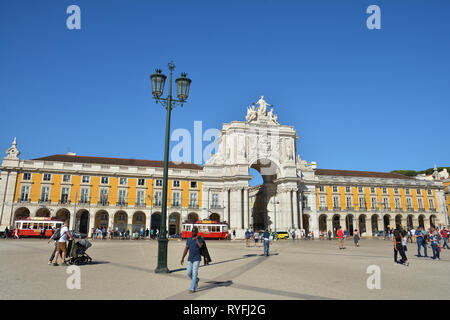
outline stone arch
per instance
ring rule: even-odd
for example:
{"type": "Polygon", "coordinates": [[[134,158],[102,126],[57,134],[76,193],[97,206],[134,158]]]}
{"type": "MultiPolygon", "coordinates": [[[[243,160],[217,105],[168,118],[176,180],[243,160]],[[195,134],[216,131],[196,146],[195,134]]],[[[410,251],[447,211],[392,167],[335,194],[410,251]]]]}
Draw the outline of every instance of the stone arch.
{"type": "Polygon", "coordinates": [[[432,214],[430,217],[430,226],[432,227],[436,227],[438,223],[436,215],[432,214]]]}
{"type": "Polygon", "coordinates": [[[321,232],[327,231],[327,218],[326,214],[323,214],[319,216],[319,231],[323,231],[321,232]]]}
{"type": "Polygon", "coordinates": [[[220,222],[220,215],[217,213],[212,213],[209,217],[209,218],[211,221],[215,221],[220,222]]]}
{"type": "MultiPolygon", "coordinates": [[[[63,221],[69,220],[70,221],[70,212],[69,210],[65,208],[62,208],[58,210],[55,215],[56,218],[63,221]]],[[[70,222],[69,224],[70,227],[70,222]]]]}
{"type": "Polygon", "coordinates": [[[395,227],[398,225],[402,225],[402,215],[398,214],[395,216],[395,227]]]}
{"type": "Polygon", "coordinates": [[[119,210],[115,213],[114,218],[114,230],[116,231],[125,232],[128,228],[128,214],[123,210],[119,210]]]}
{"type": "Polygon", "coordinates": [[[421,215],[419,215],[418,219],[419,227],[425,228],[425,217],[422,213],[421,215]]]}
{"type": "Polygon", "coordinates": [[[413,223],[413,215],[411,214],[410,213],[407,217],[407,229],[411,230],[412,229],[414,228],[413,223]]]}
{"type": "Polygon", "coordinates": [[[194,221],[194,222],[200,219],[199,218],[199,217],[197,213],[193,212],[192,212],[188,214],[188,220],[190,221],[194,221]]]}
{"type": "Polygon", "coordinates": [[[132,232],[140,232],[141,230],[141,229],[145,231],[146,221],[146,216],[144,212],[140,211],[137,211],[133,214],[132,219],[132,232]]]}
{"type": "Polygon", "coordinates": [[[387,228],[391,228],[392,226],[390,224],[390,216],[389,214],[385,214],[383,217],[383,224],[384,230],[387,230],[387,228]]]}
{"type": "Polygon", "coordinates": [[[340,215],[338,214],[334,214],[336,215],[333,215],[332,219],[333,233],[336,238],[337,232],[337,231],[341,225],[340,224],[340,215]]]}
{"type": "Polygon", "coordinates": [[[42,207],[38,209],[35,214],[36,217],[50,217],[50,210],[46,207],[42,207]]]}
{"type": "Polygon", "coordinates": [[[360,214],[358,218],[358,231],[361,235],[362,234],[366,232],[367,232],[366,225],[366,215],[364,214],[360,214]]]}
{"type": "Polygon", "coordinates": [[[30,210],[28,208],[24,207],[19,207],[21,208],[16,209],[14,213],[14,221],[22,219],[26,219],[26,218],[30,217],[30,210]]]}
{"type": "Polygon", "coordinates": [[[168,227],[169,235],[173,235],[181,233],[180,228],[180,214],[177,212],[172,212],[169,216],[169,225],[168,227]]]}
{"type": "Polygon", "coordinates": [[[109,213],[105,210],[100,210],[96,212],[95,217],[95,224],[93,227],[95,228],[100,227],[104,227],[107,229],[108,229],[109,223],[109,213]]]}
{"type": "Polygon", "coordinates": [[[151,229],[156,230],[156,229],[160,229],[161,223],[161,214],[160,212],[156,212],[151,215],[151,229]]]}
{"type": "Polygon", "coordinates": [[[306,234],[308,234],[310,230],[309,227],[310,229],[310,215],[306,214],[303,214],[302,217],[303,229],[304,229],[306,234]]]}
{"type": "Polygon", "coordinates": [[[351,236],[356,228],[355,227],[354,220],[354,216],[351,214],[347,214],[345,218],[346,229],[351,236]]]}
{"type": "Polygon", "coordinates": [[[378,224],[379,216],[377,214],[373,214],[371,217],[371,221],[372,233],[377,233],[375,232],[380,231],[382,230],[378,230],[378,224]]]}
{"type": "Polygon", "coordinates": [[[85,209],[81,209],[80,211],[79,209],[76,215],[76,230],[81,233],[85,234],[89,234],[89,221],[90,215],[89,211],[85,209]]]}

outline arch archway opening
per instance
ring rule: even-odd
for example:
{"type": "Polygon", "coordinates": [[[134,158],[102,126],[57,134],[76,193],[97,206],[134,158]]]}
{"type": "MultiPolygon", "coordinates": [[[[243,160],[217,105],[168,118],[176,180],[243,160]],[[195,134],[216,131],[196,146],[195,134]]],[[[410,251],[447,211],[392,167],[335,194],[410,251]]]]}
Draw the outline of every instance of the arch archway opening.
{"type": "Polygon", "coordinates": [[[268,229],[275,230],[275,228],[279,229],[279,225],[275,226],[278,213],[277,212],[279,205],[279,200],[277,197],[277,187],[274,182],[280,174],[280,169],[272,160],[266,159],[259,159],[250,163],[249,168],[249,174],[252,178],[249,182],[250,187],[249,194],[249,199],[250,221],[249,220],[250,229],[256,231],[268,229]]]}
{"type": "Polygon", "coordinates": [[[44,207],[43,208],[39,208],[36,212],[36,217],[50,217],[50,210],[48,208],[44,207]]]}
{"type": "Polygon", "coordinates": [[[181,232],[180,219],[180,214],[176,212],[174,212],[169,215],[169,227],[168,232],[169,230],[169,236],[171,236],[182,233],[181,232]]]}
{"type": "Polygon", "coordinates": [[[151,215],[150,226],[151,226],[151,230],[153,230],[153,234],[154,236],[156,235],[156,231],[157,229],[160,230],[161,224],[161,214],[160,212],[156,212],[151,215]]]}
{"type": "Polygon", "coordinates": [[[327,216],[324,214],[323,214],[319,216],[319,231],[324,232],[328,231],[327,230],[327,216]]]}
{"type": "Polygon", "coordinates": [[[87,209],[82,209],[77,212],[76,219],[76,230],[81,233],[84,234],[88,234],[89,232],[89,215],[90,217],[89,211],[85,210],[87,209]]]}
{"type": "Polygon", "coordinates": [[[333,234],[335,238],[337,235],[337,231],[341,225],[340,224],[340,216],[338,215],[334,215],[332,219],[333,230],[333,234]]]}
{"type": "Polygon", "coordinates": [[[132,232],[135,233],[140,233],[145,232],[146,221],[146,217],[143,211],[138,211],[133,214],[132,223],[132,232]]]}
{"type": "Polygon", "coordinates": [[[103,228],[108,229],[109,223],[109,213],[105,210],[99,210],[95,215],[95,223],[94,228],[103,228]]]}
{"type": "Polygon", "coordinates": [[[372,215],[371,220],[372,232],[373,234],[381,230],[378,230],[378,219],[379,219],[378,215],[374,214],[376,215],[372,215]]]}
{"type": "Polygon", "coordinates": [[[29,209],[25,207],[21,207],[21,208],[16,209],[14,215],[14,223],[16,220],[20,220],[27,219],[29,216],[30,218],[30,211],[29,209]]]}
{"type": "Polygon", "coordinates": [[[209,219],[212,221],[220,222],[220,215],[217,213],[212,213],[211,215],[210,213],[209,219]]]}
{"type": "Polygon", "coordinates": [[[114,216],[114,231],[124,232],[128,230],[128,215],[125,211],[121,210],[120,210],[116,212],[114,216]]]}

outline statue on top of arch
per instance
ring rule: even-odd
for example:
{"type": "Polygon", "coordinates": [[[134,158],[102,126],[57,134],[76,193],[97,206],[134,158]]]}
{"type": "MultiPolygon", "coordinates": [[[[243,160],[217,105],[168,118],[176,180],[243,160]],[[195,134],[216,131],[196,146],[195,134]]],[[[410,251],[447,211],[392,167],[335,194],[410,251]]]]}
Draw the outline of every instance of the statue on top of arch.
{"type": "Polygon", "coordinates": [[[267,103],[264,99],[264,96],[261,96],[259,100],[254,104],[250,107],[247,107],[247,111],[246,122],[249,123],[254,122],[252,121],[270,122],[274,124],[279,124],[277,118],[277,114],[276,116],[273,112],[273,107],[268,113],[267,108],[267,107],[272,105],[267,103]],[[259,106],[256,110],[255,105],[259,105],[259,106]]]}

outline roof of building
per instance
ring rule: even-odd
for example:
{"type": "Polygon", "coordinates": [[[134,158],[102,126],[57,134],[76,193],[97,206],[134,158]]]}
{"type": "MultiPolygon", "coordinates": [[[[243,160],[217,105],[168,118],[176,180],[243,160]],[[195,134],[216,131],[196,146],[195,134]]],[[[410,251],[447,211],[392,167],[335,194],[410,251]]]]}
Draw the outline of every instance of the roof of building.
{"type": "MultiPolygon", "coordinates": [[[[58,162],[84,163],[95,164],[115,165],[126,166],[131,166],[154,167],[164,167],[164,161],[149,160],[129,159],[116,158],[100,157],[69,155],[58,154],[34,159],[33,160],[51,161],[58,162]]],[[[183,169],[202,170],[202,166],[197,165],[192,163],[181,163],[169,162],[169,168],[178,169],[183,169]]]]}
{"type": "Polygon", "coordinates": [[[322,169],[315,169],[315,174],[319,175],[336,176],[340,176],[361,177],[374,178],[397,179],[414,179],[414,178],[397,173],[379,172],[360,171],[344,170],[322,169]]]}

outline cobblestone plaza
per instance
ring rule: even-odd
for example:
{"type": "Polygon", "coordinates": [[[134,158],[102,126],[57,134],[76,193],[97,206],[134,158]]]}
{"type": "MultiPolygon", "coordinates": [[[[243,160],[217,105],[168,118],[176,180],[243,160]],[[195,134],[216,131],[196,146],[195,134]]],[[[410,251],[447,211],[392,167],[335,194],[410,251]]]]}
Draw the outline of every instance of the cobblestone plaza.
{"type": "Polygon", "coordinates": [[[280,240],[271,246],[271,257],[262,256],[263,247],[246,247],[244,241],[207,241],[213,262],[207,266],[201,266],[199,270],[200,283],[198,293],[188,294],[189,283],[184,266],[179,264],[185,241],[170,240],[169,245],[168,266],[171,272],[167,275],[155,274],[157,255],[157,241],[141,240],[96,240],[88,251],[93,260],[93,264],[81,266],[81,289],[67,289],[67,267],[46,265],[53,246],[42,240],[0,240],[1,273],[0,288],[0,299],[184,299],[218,299],[222,300],[249,299],[400,299],[448,299],[450,292],[449,255],[448,250],[443,250],[439,261],[414,256],[417,251],[415,243],[408,245],[408,256],[411,266],[393,265],[393,242],[380,239],[362,239],[360,248],[354,247],[352,239],[346,241],[347,250],[339,250],[336,240],[280,240]],[[372,275],[366,271],[370,265],[379,266],[381,273],[381,289],[367,289],[367,279],[372,275]]]}

